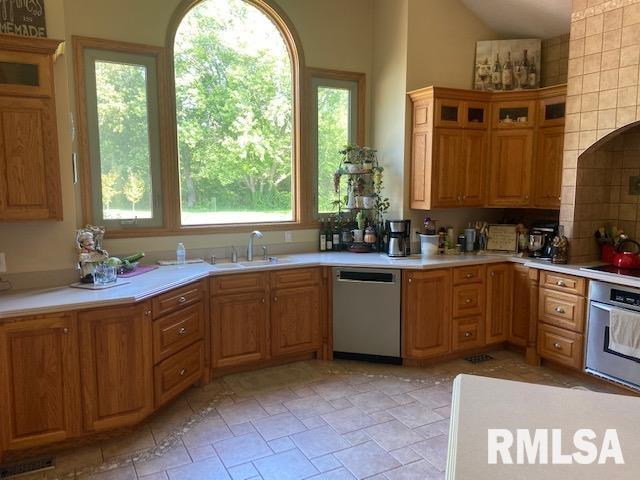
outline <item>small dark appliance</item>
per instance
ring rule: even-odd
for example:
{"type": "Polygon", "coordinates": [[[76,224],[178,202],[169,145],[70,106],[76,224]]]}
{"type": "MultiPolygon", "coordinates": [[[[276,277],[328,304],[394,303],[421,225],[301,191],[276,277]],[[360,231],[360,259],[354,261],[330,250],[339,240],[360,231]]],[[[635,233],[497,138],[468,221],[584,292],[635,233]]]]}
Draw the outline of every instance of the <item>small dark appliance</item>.
{"type": "Polygon", "coordinates": [[[391,257],[405,257],[410,255],[410,242],[411,220],[387,220],[385,223],[385,228],[387,243],[387,254],[391,257]]]}
{"type": "Polygon", "coordinates": [[[557,234],[558,228],[558,223],[546,223],[533,225],[529,233],[529,256],[537,259],[546,260],[551,260],[553,253],[552,241],[557,234]]]}

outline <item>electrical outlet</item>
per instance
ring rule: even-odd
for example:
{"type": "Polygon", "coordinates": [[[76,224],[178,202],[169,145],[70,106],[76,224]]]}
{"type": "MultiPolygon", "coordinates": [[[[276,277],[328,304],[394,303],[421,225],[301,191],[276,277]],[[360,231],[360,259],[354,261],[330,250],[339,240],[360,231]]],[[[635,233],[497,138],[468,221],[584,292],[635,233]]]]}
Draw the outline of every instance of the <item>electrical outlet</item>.
{"type": "Polygon", "coordinates": [[[285,243],[292,243],[293,241],[293,232],[289,231],[285,231],[284,234],[284,239],[285,243]]]}
{"type": "Polygon", "coordinates": [[[7,269],[6,264],[6,260],[5,253],[1,252],[0,253],[0,273],[6,273],[7,269]]]}

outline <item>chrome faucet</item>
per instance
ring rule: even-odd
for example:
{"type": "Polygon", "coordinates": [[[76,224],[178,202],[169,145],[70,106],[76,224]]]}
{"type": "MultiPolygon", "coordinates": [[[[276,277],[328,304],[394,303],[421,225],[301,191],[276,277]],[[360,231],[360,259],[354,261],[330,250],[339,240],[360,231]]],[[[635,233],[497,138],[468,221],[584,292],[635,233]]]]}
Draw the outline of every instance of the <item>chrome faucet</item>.
{"type": "Polygon", "coordinates": [[[259,231],[255,230],[257,231],[254,231],[249,234],[249,238],[247,250],[247,261],[253,261],[253,246],[254,238],[263,238],[263,234],[259,231]]]}

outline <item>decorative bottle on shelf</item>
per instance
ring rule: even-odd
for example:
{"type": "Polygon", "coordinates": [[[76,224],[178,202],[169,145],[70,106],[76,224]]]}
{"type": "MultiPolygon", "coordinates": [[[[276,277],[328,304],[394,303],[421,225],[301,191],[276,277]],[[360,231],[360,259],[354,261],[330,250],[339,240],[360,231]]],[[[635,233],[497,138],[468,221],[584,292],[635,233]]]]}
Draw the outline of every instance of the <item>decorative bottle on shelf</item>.
{"type": "Polygon", "coordinates": [[[496,54],[496,59],[494,63],[492,74],[492,82],[494,90],[502,90],[502,69],[499,58],[499,53],[496,54]]]}
{"type": "Polygon", "coordinates": [[[329,251],[333,250],[333,237],[331,227],[331,222],[329,221],[325,223],[326,228],[324,229],[326,241],[326,250],[329,251]]]}
{"type": "Polygon", "coordinates": [[[340,235],[339,224],[336,218],[333,223],[332,232],[332,242],[333,250],[335,251],[339,251],[340,249],[340,235]]]}
{"type": "Polygon", "coordinates": [[[528,79],[528,84],[530,88],[535,88],[537,77],[535,62],[535,57],[533,57],[529,68],[528,79]]]}
{"type": "Polygon", "coordinates": [[[513,87],[513,66],[511,60],[510,52],[508,52],[507,57],[507,61],[504,63],[502,73],[502,82],[504,90],[511,90],[513,87]]]}
{"type": "Polygon", "coordinates": [[[321,225],[319,233],[319,248],[321,252],[326,251],[327,247],[326,242],[326,238],[325,225],[324,221],[320,223],[322,224],[321,225]]]}

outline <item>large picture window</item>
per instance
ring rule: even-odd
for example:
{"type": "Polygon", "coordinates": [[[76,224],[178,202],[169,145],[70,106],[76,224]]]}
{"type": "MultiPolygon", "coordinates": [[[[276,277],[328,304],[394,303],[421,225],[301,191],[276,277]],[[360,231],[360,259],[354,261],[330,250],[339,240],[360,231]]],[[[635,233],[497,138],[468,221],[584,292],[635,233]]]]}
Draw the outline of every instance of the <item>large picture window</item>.
{"type": "Polygon", "coordinates": [[[272,19],[251,3],[241,0],[202,0],[184,16],[175,34],[174,59],[180,188],[181,224],[185,226],[248,223],[289,222],[295,220],[295,178],[294,97],[293,93],[294,73],[289,45],[272,19]]]}

